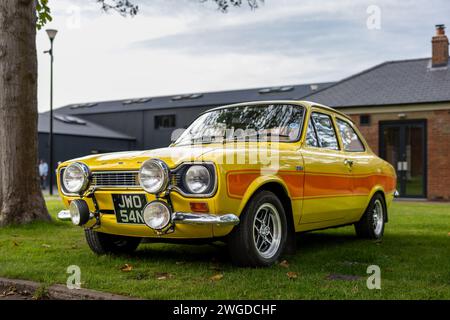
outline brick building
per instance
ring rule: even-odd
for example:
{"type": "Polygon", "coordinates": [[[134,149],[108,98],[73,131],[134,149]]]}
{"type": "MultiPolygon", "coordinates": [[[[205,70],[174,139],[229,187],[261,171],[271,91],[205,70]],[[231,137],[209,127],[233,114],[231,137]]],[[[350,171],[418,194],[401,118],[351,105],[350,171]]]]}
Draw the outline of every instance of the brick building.
{"type": "Polygon", "coordinates": [[[338,82],[305,98],[339,109],[352,117],[368,141],[372,149],[382,157],[392,163],[397,170],[398,178],[398,189],[402,197],[427,198],[431,200],[450,200],[450,116],[450,76],[448,47],[449,43],[443,25],[436,25],[436,34],[432,39],[432,57],[430,58],[386,62],[338,82]]]}

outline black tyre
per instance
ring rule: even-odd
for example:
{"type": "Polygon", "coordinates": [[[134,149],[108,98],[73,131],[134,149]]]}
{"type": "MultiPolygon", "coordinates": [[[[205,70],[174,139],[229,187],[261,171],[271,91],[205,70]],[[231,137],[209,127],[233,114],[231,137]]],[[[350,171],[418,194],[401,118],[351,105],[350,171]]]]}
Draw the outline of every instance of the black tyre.
{"type": "Polygon", "coordinates": [[[380,239],[383,237],[385,224],[387,216],[386,207],[384,198],[381,194],[377,193],[372,198],[366,210],[361,218],[355,225],[355,229],[358,236],[362,238],[373,239],[380,239]]]}
{"type": "Polygon", "coordinates": [[[87,242],[89,246],[93,252],[99,255],[110,254],[124,254],[133,252],[137,248],[141,241],[141,238],[135,237],[130,237],[113,235],[94,231],[91,229],[85,229],[85,235],[87,242]]]}
{"type": "Polygon", "coordinates": [[[273,193],[269,191],[262,191],[253,196],[242,214],[240,223],[231,233],[228,240],[228,247],[233,263],[239,266],[247,266],[251,267],[268,266],[272,264],[278,260],[286,245],[287,233],[287,222],[284,208],[278,197],[273,193]]]}

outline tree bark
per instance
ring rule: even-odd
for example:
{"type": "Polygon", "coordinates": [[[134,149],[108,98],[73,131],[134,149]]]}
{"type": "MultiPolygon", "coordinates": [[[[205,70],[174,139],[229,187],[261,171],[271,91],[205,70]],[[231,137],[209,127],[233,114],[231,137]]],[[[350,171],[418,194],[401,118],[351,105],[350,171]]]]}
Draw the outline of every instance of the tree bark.
{"type": "Polygon", "coordinates": [[[36,9],[35,0],[0,0],[0,7],[0,226],[26,223],[37,220],[50,220],[40,188],[38,171],[37,94],[37,66],[36,43],[36,9]]]}

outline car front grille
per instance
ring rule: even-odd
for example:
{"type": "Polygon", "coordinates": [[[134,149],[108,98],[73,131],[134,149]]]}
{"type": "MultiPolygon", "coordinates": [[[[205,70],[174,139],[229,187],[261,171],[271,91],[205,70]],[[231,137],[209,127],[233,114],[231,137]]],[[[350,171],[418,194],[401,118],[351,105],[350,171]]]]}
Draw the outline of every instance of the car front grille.
{"type": "Polygon", "coordinates": [[[138,171],[127,171],[129,172],[121,171],[112,171],[110,172],[92,172],[92,180],[91,185],[98,187],[139,187],[138,175],[138,171]]]}

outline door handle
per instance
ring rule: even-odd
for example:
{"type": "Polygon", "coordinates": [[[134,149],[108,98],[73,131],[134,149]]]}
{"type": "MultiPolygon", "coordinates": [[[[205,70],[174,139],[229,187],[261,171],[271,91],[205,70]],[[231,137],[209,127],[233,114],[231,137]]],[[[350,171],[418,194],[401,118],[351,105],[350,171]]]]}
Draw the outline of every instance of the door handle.
{"type": "Polygon", "coordinates": [[[353,160],[345,159],[344,162],[344,164],[349,166],[352,167],[353,165],[353,160]]]}

